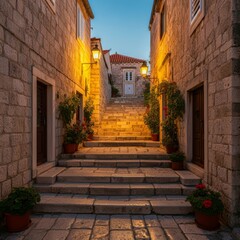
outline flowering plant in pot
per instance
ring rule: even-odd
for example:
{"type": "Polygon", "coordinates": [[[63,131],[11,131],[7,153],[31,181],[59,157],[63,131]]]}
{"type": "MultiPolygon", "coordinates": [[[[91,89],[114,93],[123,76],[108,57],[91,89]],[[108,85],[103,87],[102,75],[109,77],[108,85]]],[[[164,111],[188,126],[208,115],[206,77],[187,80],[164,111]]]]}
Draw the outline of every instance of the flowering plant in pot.
{"type": "Polygon", "coordinates": [[[184,153],[179,151],[180,152],[173,153],[170,155],[170,159],[172,163],[172,169],[175,170],[182,170],[183,168],[183,163],[185,159],[185,155],[184,153]]]}
{"type": "Polygon", "coordinates": [[[40,200],[40,196],[36,189],[32,188],[18,187],[20,188],[14,188],[7,198],[1,201],[0,204],[0,212],[2,212],[5,216],[7,230],[10,232],[15,232],[22,231],[26,229],[30,226],[31,222],[30,217],[30,212],[33,208],[40,200]]]}
{"type": "Polygon", "coordinates": [[[90,98],[88,98],[85,105],[84,110],[84,120],[85,122],[83,124],[85,127],[86,128],[87,140],[91,140],[93,139],[94,129],[93,131],[94,123],[92,120],[92,116],[94,109],[94,104],[92,99],[90,98]]]}
{"type": "Polygon", "coordinates": [[[221,194],[206,187],[204,184],[200,183],[200,184],[196,185],[196,189],[192,194],[187,197],[186,201],[189,201],[193,208],[195,212],[195,220],[198,227],[208,230],[214,230],[218,229],[220,225],[219,222],[219,216],[223,211],[224,207],[221,198],[221,194]]]}

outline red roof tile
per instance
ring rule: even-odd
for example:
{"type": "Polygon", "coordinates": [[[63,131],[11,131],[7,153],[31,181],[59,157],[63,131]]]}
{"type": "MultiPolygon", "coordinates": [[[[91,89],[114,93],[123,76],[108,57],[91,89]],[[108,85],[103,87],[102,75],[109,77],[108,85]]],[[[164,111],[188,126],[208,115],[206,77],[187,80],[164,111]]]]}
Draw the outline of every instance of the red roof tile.
{"type": "Polygon", "coordinates": [[[103,50],[103,54],[105,54],[111,51],[109,50],[103,50]]]}
{"type": "Polygon", "coordinates": [[[111,55],[110,54],[110,59],[111,63],[116,63],[114,64],[123,63],[141,63],[145,61],[146,60],[140,59],[139,59],[123,55],[121,55],[116,53],[111,55]]]}

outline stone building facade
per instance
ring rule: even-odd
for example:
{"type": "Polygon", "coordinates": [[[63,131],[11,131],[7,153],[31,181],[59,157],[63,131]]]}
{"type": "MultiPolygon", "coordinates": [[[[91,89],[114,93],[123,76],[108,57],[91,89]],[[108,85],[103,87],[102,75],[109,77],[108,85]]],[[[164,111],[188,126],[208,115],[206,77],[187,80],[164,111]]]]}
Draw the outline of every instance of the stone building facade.
{"type": "Polygon", "coordinates": [[[186,107],[184,119],[179,125],[180,147],[187,155],[187,168],[204,178],[205,183],[222,193],[225,209],[223,219],[231,225],[239,224],[240,220],[237,216],[240,210],[240,99],[240,53],[239,49],[240,43],[240,6],[238,0],[189,0],[177,2],[173,0],[155,0],[153,5],[149,28],[151,32],[151,77],[157,78],[160,83],[163,79],[176,82],[185,98],[186,107]]]}
{"type": "Polygon", "coordinates": [[[62,152],[63,132],[63,127],[58,115],[57,108],[64,94],[68,95],[74,92],[78,92],[84,102],[87,92],[86,86],[90,81],[90,69],[85,67],[82,63],[91,61],[90,20],[94,17],[88,0],[58,0],[54,1],[46,0],[15,0],[11,1],[0,1],[0,199],[8,195],[13,187],[28,185],[36,175],[54,165],[58,156],[62,152]],[[45,153],[44,157],[38,154],[45,153]]]}
{"type": "Polygon", "coordinates": [[[91,45],[92,43],[92,49],[96,44],[100,50],[101,54],[100,60],[96,63],[98,64],[93,64],[91,71],[91,72],[90,95],[94,102],[94,110],[93,114],[94,128],[94,134],[98,136],[98,127],[103,115],[105,108],[111,97],[111,89],[110,80],[111,66],[107,60],[109,60],[108,56],[105,55],[105,51],[102,50],[101,39],[97,38],[92,38],[91,45]]]}
{"type": "Polygon", "coordinates": [[[111,55],[110,54],[110,59],[112,67],[112,79],[114,87],[115,87],[119,90],[119,94],[123,97],[134,97],[132,96],[138,97],[142,96],[146,80],[141,76],[140,72],[140,68],[143,63],[145,60],[134,58],[116,53],[111,55]]]}

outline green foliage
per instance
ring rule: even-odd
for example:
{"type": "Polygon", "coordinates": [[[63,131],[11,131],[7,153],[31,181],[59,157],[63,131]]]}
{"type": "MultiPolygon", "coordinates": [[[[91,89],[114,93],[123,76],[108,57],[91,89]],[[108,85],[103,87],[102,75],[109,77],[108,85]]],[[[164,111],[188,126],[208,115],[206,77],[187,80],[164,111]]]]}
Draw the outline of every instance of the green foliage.
{"type": "Polygon", "coordinates": [[[214,215],[218,214],[222,212],[224,208],[221,198],[221,194],[218,192],[211,190],[208,188],[206,188],[204,184],[199,184],[195,187],[197,188],[192,194],[187,197],[186,201],[189,201],[194,209],[195,210],[202,212],[208,215],[214,215]]]}
{"type": "Polygon", "coordinates": [[[7,198],[1,201],[0,204],[0,212],[4,213],[8,213],[18,215],[22,215],[24,214],[33,208],[40,200],[40,196],[36,189],[32,188],[27,188],[21,187],[19,188],[14,188],[7,198]]]}
{"type": "Polygon", "coordinates": [[[111,87],[112,93],[112,97],[120,97],[121,96],[119,92],[119,88],[118,90],[116,87],[112,85],[111,87]]]}
{"type": "Polygon", "coordinates": [[[64,144],[78,144],[82,142],[82,141],[86,139],[86,132],[82,126],[78,124],[74,124],[72,125],[68,125],[66,128],[66,130],[64,136],[64,144]]]}
{"type": "Polygon", "coordinates": [[[144,101],[144,105],[147,105],[145,106],[149,105],[150,97],[150,82],[146,82],[145,85],[144,92],[143,90],[144,101]]]}
{"type": "Polygon", "coordinates": [[[153,87],[150,93],[149,100],[150,109],[145,113],[144,118],[144,122],[148,127],[153,134],[159,134],[159,130],[160,114],[160,108],[159,104],[158,95],[155,87],[153,87]]]}
{"type": "Polygon", "coordinates": [[[70,125],[76,111],[79,105],[80,100],[78,96],[76,94],[72,94],[72,96],[66,97],[65,97],[63,101],[59,103],[58,110],[59,108],[60,118],[62,119],[65,126],[70,125]]]}
{"type": "Polygon", "coordinates": [[[173,162],[181,162],[185,160],[185,154],[182,152],[175,152],[177,153],[172,153],[170,156],[170,160],[173,162]]]}
{"type": "Polygon", "coordinates": [[[94,134],[93,125],[94,127],[94,122],[92,120],[92,116],[94,109],[94,104],[92,99],[90,98],[88,98],[85,105],[84,110],[84,119],[85,123],[83,123],[83,127],[84,126],[86,130],[86,134],[89,135],[90,135],[94,134]]]}
{"type": "Polygon", "coordinates": [[[178,145],[178,139],[177,126],[171,118],[165,118],[167,119],[163,121],[161,125],[164,133],[162,140],[162,142],[163,146],[174,145],[178,145]]]}

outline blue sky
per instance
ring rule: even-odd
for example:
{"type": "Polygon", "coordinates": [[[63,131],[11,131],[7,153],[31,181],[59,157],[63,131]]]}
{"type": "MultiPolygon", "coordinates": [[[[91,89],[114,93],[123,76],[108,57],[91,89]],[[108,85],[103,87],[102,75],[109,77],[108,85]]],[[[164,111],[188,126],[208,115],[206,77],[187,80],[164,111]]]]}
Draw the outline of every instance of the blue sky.
{"type": "Polygon", "coordinates": [[[151,11],[153,0],[89,0],[91,6],[95,16],[95,18],[92,22],[92,37],[101,38],[103,47],[105,49],[111,49],[111,54],[117,52],[124,55],[148,60],[150,52],[150,35],[148,27],[151,11]]]}

